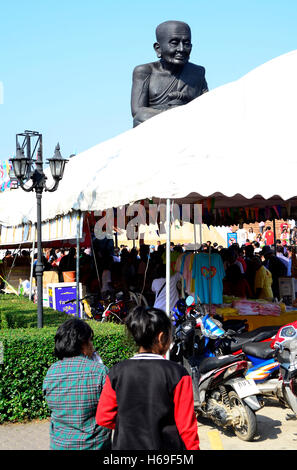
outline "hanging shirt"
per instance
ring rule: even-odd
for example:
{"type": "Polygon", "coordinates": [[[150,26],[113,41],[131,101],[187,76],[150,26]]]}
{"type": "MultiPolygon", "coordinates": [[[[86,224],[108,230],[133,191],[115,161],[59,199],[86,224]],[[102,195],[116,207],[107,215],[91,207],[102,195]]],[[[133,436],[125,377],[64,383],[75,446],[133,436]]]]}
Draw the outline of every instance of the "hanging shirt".
{"type": "Polygon", "coordinates": [[[225,272],[222,259],[219,254],[211,254],[210,257],[208,253],[199,253],[194,256],[192,276],[195,281],[195,300],[197,301],[199,296],[202,303],[208,304],[210,300],[209,291],[211,286],[211,303],[216,304],[221,304],[223,301],[223,279],[225,276],[225,272]],[[210,258],[210,266],[209,263],[209,258],[210,258]]]}
{"type": "Polygon", "coordinates": [[[247,232],[245,229],[238,229],[236,233],[237,233],[237,238],[239,246],[241,246],[245,244],[247,237],[248,239],[247,232]]]}
{"type": "Polygon", "coordinates": [[[187,252],[180,255],[176,262],[175,267],[176,272],[179,272],[182,276],[183,287],[186,292],[189,293],[189,292],[187,289],[186,275],[187,267],[185,270],[185,262],[187,257],[192,254],[189,252],[187,252]]]}

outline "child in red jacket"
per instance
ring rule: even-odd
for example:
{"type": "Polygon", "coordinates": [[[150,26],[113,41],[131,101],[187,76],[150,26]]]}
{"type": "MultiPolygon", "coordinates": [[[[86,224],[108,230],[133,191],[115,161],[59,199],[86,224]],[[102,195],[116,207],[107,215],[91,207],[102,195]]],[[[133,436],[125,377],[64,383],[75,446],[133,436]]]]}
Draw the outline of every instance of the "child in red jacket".
{"type": "Polygon", "coordinates": [[[96,416],[96,420],[99,425],[115,430],[113,439],[112,450],[199,450],[199,442],[197,424],[194,409],[192,380],[185,368],[174,362],[165,359],[164,356],[168,350],[171,342],[171,322],[164,311],[153,308],[145,308],[140,306],[135,308],[129,315],[126,322],[127,327],[139,348],[139,352],[131,358],[118,363],[110,369],[99,401],[96,416]]]}

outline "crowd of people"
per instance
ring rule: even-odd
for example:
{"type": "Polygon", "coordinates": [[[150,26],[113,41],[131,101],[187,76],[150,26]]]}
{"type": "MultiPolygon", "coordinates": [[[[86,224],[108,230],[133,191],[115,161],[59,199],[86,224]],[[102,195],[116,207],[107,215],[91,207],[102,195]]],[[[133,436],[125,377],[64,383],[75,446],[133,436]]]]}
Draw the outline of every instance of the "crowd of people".
{"type": "MultiPolygon", "coordinates": [[[[219,253],[224,263],[225,273],[223,284],[223,294],[244,298],[280,299],[278,278],[292,275],[292,264],[296,259],[297,227],[290,229],[285,222],[281,228],[281,234],[274,246],[274,234],[270,226],[260,227],[259,233],[255,233],[252,228],[245,230],[241,226],[237,232],[237,242],[226,248],[216,242],[212,243],[208,241],[200,246],[199,251],[204,252],[219,253]]],[[[86,288],[87,293],[104,299],[108,295],[121,291],[127,296],[130,289],[143,293],[149,305],[164,309],[166,304],[165,245],[158,241],[155,246],[142,244],[139,248],[129,248],[124,245],[115,248],[108,246],[93,246],[93,251],[89,248],[81,249],[79,255],[79,280],[86,288]]],[[[64,281],[63,272],[76,272],[77,260],[76,247],[53,249],[43,249],[43,260],[44,270],[54,270],[58,273],[59,283],[64,281]]],[[[180,291],[181,276],[174,272],[174,263],[179,255],[186,250],[186,246],[171,244],[171,304],[175,304],[179,297],[180,291]]],[[[8,249],[2,261],[8,266],[30,264],[31,260],[29,251],[23,250],[16,257],[8,249]]],[[[34,257],[33,274],[34,276],[37,259],[36,253],[34,257]]]]}
{"type": "MultiPolygon", "coordinates": [[[[266,245],[270,246],[274,244],[274,233],[270,225],[265,226],[264,222],[263,224],[259,223],[259,232],[255,233],[252,227],[245,229],[241,223],[238,230],[236,231],[238,242],[240,246],[245,245],[256,242],[259,244],[258,248],[261,248],[266,245]]],[[[281,233],[278,242],[283,246],[296,245],[297,241],[297,228],[294,223],[294,226],[289,226],[289,223],[283,222],[280,226],[281,233]]]]}

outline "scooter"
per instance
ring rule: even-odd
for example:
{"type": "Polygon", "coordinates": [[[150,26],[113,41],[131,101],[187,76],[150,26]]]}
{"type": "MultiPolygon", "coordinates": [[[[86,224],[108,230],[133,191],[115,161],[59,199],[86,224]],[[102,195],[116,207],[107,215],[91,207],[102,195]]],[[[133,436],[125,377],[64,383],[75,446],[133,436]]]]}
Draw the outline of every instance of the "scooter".
{"type": "Polygon", "coordinates": [[[270,326],[260,327],[251,331],[246,331],[246,324],[242,321],[221,321],[218,316],[211,316],[207,311],[207,306],[201,304],[200,299],[195,304],[193,297],[188,296],[187,299],[188,306],[184,307],[182,306],[187,302],[184,300],[178,302],[172,312],[174,317],[177,318],[185,313],[187,315],[192,312],[199,319],[196,326],[199,329],[202,321],[203,326],[213,330],[213,341],[210,340],[210,336],[206,336],[205,340],[208,345],[204,349],[205,356],[217,356],[223,354],[232,354],[236,356],[242,352],[242,346],[247,343],[252,342],[262,342],[271,341],[278,331],[281,326],[270,326]],[[224,334],[228,330],[228,335],[224,334]],[[234,332],[234,325],[236,329],[234,332]]]}
{"type": "MultiPolygon", "coordinates": [[[[199,322],[202,322],[204,327],[208,323],[211,325],[214,332],[213,341],[209,341],[204,351],[204,355],[210,357],[214,355],[218,357],[227,353],[231,353],[236,356],[243,352],[248,362],[248,369],[245,374],[246,380],[252,380],[258,387],[259,391],[263,397],[273,397],[278,399],[282,405],[290,407],[296,415],[297,409],[297,361],[296,357],[297,351],[297,322],[288,325],[282,326],[261,327],[253,331],[237,335],[230,331],[225,335],[221,324],[206,314],[200,318],[199,322]]],[[[194,312],[197,311],[197,306],[193,304],[192,308],[194,312]]]]}
{"type": "MultiPolygon", "coordinates": [[[[175,327],[174,339],[171,350],[170,359],[181,363],[188,371],[192,378],[194,399],[194,406],[197,413],[213,420],[216,424],[225,428],[231,426],[238,437],[246,441],[252,441],[257,431],[257,423],[255,414],[262,406],[258,399],[259,392],[255,383],[245,379],[244,375],[247,369],[247,362],[243,355],[229,355],[217,357],[205,357],[203,353],[207,343],[206,339],[215,339],[217,335],[229,334],[222,330],[218,324],[209,317],[206,318],[205,312],[194,312],[192,308],[187,314],[174,319],[175,327]],[[200,322],[200,328],[196,327],[200,322]]],[[[186,301],[189,308],[193,302],[189,297],[186,301]]]]}
{"type": "Polygon", "coordinates": [[[246,379],[252,379],[257,385],[262,395],[268,397],[272,397],[278,399],[282,405],[287,406],[292,409],[297,418],[297,321],[281,327],[272,341],[265,343],[245,343],[242,348],[250,365],[249,369],[246,374],[246,379]]]}

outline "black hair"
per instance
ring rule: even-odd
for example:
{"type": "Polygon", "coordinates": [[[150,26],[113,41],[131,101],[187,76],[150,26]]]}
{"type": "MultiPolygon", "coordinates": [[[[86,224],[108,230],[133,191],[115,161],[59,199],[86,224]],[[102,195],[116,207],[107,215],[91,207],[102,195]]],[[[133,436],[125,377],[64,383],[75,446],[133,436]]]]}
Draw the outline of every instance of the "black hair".
{"type": "MultiPolygon", "coordinates": [[[[247,257],[251,257],[254,253],[254,249],[253,245],[248,245],[244,247],[245,254],[247,257]]],[[[259,246],[259,243],[258,242],[254,242],[257,243],[259,246]]]]}
{"type": "Polygon", "coordinates": [[[227,266],[225,279],[234,283],[237,283],[241,278],[242,280],[243,276],[242,274],[239,266],[235,264],[231,264],[228,268],[227,266]]]}
{"type": "Polygon", "coordinates": [[[88,343],[93,337],[93,331],[89,325],[85,321],[78,319],[74,318],[65,321],[58,329],[55,336],[55,349],[54,351],[55,355],[58,359],[62,359],[66,357],[72,357],[77,356],[81,354],[82,346],[88,343]]]}
{"type": "Polygon", "coordinates": [[[138,346],[147,349],[151,348],[155,343],[160,332],[163,332],[164,336],[164,343],[166,344],[169,340],[171,334],[172,326],[170,319],[163,310],[151,307],[146,308],[142,306],[136,306],[129,314],[126,320],[126,326],[129,332],[138,346]]]}
{"type": "Polygon", "coordinates": [[[161,278],[165,278],[166,276],[166,265],[164,263],[160,263],[156,268],[156,277],[157,279],[161,278]]]}

